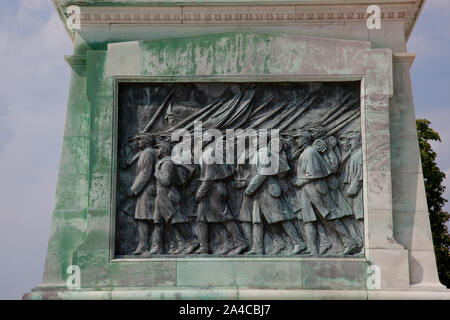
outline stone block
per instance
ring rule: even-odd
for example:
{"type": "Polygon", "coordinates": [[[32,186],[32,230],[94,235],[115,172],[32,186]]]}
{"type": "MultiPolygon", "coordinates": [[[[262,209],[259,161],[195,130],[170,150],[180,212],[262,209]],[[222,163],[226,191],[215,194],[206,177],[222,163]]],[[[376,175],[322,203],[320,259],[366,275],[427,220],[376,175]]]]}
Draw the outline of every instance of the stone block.
{"type": "Polygon", "coordinates": [[[368,237],[369,241],[367,247],[371,248],[388,249],[403,249],[397,242],[394,236],[393,224],[392,215],[392,210],[371,210],[367,217],[368,221],[368,237]]]}
{"type": "Polygon", "coordinates": [[[85,137],[89,135],[90,125],[90,105],[89,101],[85,100],[77,99],[79,100],[70,100],[67,109],[66,119],[64,131],[64,137],[85,137]]]}
{"type": "Polygon", "coordinates": [[[65,174],[83,174],[87,173],[89,162],[89,139],[86,137],[79,137],[63,137],[63,148],[61,157],[60,162],[60,172],[63,172],[65,174]]]}
{"type": "Polygon", "coordinates": [[[74,255],[74,260],[75,264],[79,266],[81,271],[81,288],[105,287],[109,287],[111,283],[109,276],[109,268],[108,264],[110,256],[109,249],[96,249],[92,250],[78,250],[74,255]]]}
{"type": "Polygon", "coordinates": [[[403,22],[399,21],[383,21],[381,29],[369,30],[370,38],[373,48],[390,48],[394,52],[402,52],[406,51],[406,43],[404,33],[404,26],[403,22]]]}
{"type": "Polygon", "coordinates": [[[407,250],[433,250],[433,245],[430,224],[429,219],[429,215],[427,211],[411,211],[405,212],[395,211],[393,216],[395,237],[407,250]]]}
{"type": "Polygon", "coordinates": [[[73,251],[85,239],[86,233],[86,211],[82,210],[83,211],[54,211],[50,233],[50,238],[48,246],[48,252],[73,251]]]}
{"type": "Polygon", "coordinates": [[[221,287],[238,286],[242,286],[255,288],[272,287],[282,288],[297,287],[302,287],[302,272],[301,270],[302,262],[286,261],[259,261],[254,259],[236,260],[222,259],[218,260],[204,259],[206,260],[188,261],[178,260],[177,265],[177,286],[221,287]]]}
{"type": "Polygon", "coordinates": [[[201,288],[179,287],[174,288],[144,288],[131,290],[113,289],[111,295],[112,299],[117,300],[237,300],[239,297],[237,288],[201,288]]]}
{"type": "Polygon", "coordinates": [[[92,136],[102,135],[106,137],[112,136],[113,116],[113,109],[114,103],[112,98],[98,98],[92,101],[92,126],[91,131],[92,129],[92,136]]]}
{"type": "Polygon", "coordinates": [[[366,286],[366,271],[368,264],[364,261],[326,260],[321,259],[317,261],[303,261],[303,289],[350,290],[365,290],[366,286]]]}
{"type": "Polygon", "coordinates": [[[134,42],[118,43],[112,43],[108,44],[107,57],[106,64],[106,68],[105,72],[107,76],[122,75],[130,75],[128,76],[136,75],[134,76],[140,75],[140,67],[139,63],[140,61],[138,56],[139,52],[139,42],[133,41],[134,42]]]}
{"type": "Polygon", "coordinates": [[[305,290],[307,289],[299,290],[294,289],[284,290],[274,290],[268,289],[260,290],[241,288],[240,287],[238,292],[240,300],[367,300],[367,292],[363,290],[305,290]]]}
{"type": "Polygon", "coordinates": [[[110,210],[111,206],[111,187],[112,183],[110,170],[105,172],[98,172],[92,173],[90,178],[89,201],[89,209],[97,210],[102,209],[110,210]]]}
{"type": "Polygon", "coordinates": [[[47,253],[42,282],[38,287],[47,287],[66,288],[66,280],[68,275],[66,272],[68,267],[73,264],[73,251],[61,251],[53,252],[49,251],[47,253]]]}
{"type": "Polygon", "coordinates": [[[392,172],[392,189],[393,207],[394,211],[428,211],[423,176],[419,173],[412,173],[392,172]]]}
{"type": "Polygon", "coordinates": [[[110,225],[110,217],[111,215],[109,209],[107,210],[88,210],[87,216],[86,229],[86,236],[84,242],[78,246],[78,250],[96,250],[101,249],[105,250],[109,249],[110,241],[110,232],[112,232],[110,225]]]}
{"type": "Polygon", "coordinates": [[[145,261],[119,261],[111,262],[109,268],[109,273],[111,280],[111,284],[115,287],[171,287],[176,285],[178,286],[182,285],[177,282],[177,263],[175,260],[169,261],[151,261],[147,260],[145,261]]]}
{"type": "Polygon", "coordinates": [[[396,96],[394,96],[390,101],[390,128],[392,137],[397,137],[403,135],[412,135],[417,134],[416,124],[416,119],[414,109],[414,105],[412,102],[408,102],[396,96]]]}
{"type": "Polygon", "coordinates": [[[106,51],[95,50],[91,50],[87,52],[87,72],[88,76],[87,87],[87,95],[91,101],[96,98],[103,97],[113,97],[114,86],[113,85],[113,78],[106,75],[105,71],[106,57],[106,51]]]}
{"type": "Polygon", "coordinates": [[[423,288],[424,289],[445,290],[445,286],[440,283],[438,277],[435,257],[434,250],[410,250],[409,253],[410,277],[410,281],[411,285],[417,289],[423,288]]]}
{"type": "Polygon", "coordinates": [[[112,139],[111,135],[93,135],[91,138],[91,143],[90,166],[90,170],[95,172],[102,171],[111,171],[112,159],[112,139]]]}
{"type": "Polygon", "coordinates": [[[371,264],[379,267],[381,289],[390,289],[409,288],[409,275],[408,250],[373,249],[369,249],[368,254],[371,264]]]}
{"type": "Polygon", "coordinates": [[[88,77],[79,75],[74,71],[72,71],[71,74],[70,84],[70,88],[68,96],[68,101],[81,100],[87,100],[88,96],[87,95],[87,78],[88,77]]]}
{"type": "Polygon", "coordinates": [[[388,171],[368,171],[367,176],[368,200],[368,210],[377,210],[392,210],[392,202],[391,179],[391,173],[388,171]]]}
{"type": "Polygon", "coordinates": [[[68,210],[71,211],[75,211],[87,209],[88,205],[88,179],[87,174],[69,174],[61,173],[58,177],[57,187],[55,199],[55,210],[58,211],[68,210]]]}
{"type": "Polygon", "coordinates": [[[422,173],[422,167],[419,149],[417,134],[411,135],[399,135],[391,136],[391,161],[392,171],[395,173],[422,173]]]}

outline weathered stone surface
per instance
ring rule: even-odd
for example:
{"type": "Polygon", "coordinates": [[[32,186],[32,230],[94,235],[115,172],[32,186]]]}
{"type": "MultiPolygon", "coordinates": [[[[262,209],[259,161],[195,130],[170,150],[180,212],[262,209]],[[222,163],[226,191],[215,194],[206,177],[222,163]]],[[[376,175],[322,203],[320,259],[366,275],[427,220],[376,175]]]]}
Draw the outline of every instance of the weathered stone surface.
{"type": "Polygon", "coordinates": [[[116,261],[110,264],[109,272],[109,276],[111,279],[112,286],[117,287],[125,286],[138,287],[162,287],[183,286],[177,277],[178,267],[178,263],[175,261],[168,261],[164,262],[158,261],[149,263],[144,261],[124,262],[116,261]]]}
{"type": "Polygon", "coordinates": [[[48,251],[54,253],[62,251],[70,251],[75,250],[78,245],[85,239],[86,233],[86,210],[80,211],[55,211],[55,214],[53,215],[52,224],[50,232],[50,238],[48,246],[48,251]]]}
{"type": "Polygon", "coordinates": [[[396,237],[399,243],[409,250],[427,250],[431,251],[433,250],[431,230],[429,226],[429,216],[428,211],[421,211],[396,211],[394,215],[394,229],[396,237]]]}
{"type": "Polygon", "coordinates": [[[355,261],[334,261],[330,259],[326,261],[303,261],[303,288],[308,289],[322,289],[331,290],[335,289],[344,290],[366,290],[366,270],[368,266],[367,262],[355,261]]]}
{"type": "Polygon", "coordinates": [[[86,209],[88,206],[88,200],[87,196],[88,188],[88,181],[87,174],[70,174],[60,173],[58,177],[55,205],[55,211],[74,211],[86,209]]]}
{"type": "Polygon", "coordinates": [[[303,262],[293,261],[240,261],[216,260],[212,261],[185,261],[179,260],[177,263],[177,286],[212,287],[231,287],[268,288],[290,288],[295,287],[300,288],[303,286],[302,281],[302,266],[303,262]]]}
{"type": "Polygon", "coordinates": [[[406,250],[373,249],[370,249],[370,260],[372,264],[379,267],[380,275],[380,288],[384,289],[391,288],[389,289],[409,288],[409,274],[408,251],[406,250]]]}
{"type": "Polygon", "coordinates": [[[78,250],[74,255],[74,265],[78,265],[81,271],[80,276],[81,284],[81,288],[106,287],[111,286],[111,280],[109,276],[109,268],[108,264],[109,260],[109,250],[99,249],[91,249],[87,250],[78,250]]]}
{"type": "MultiPolygon", "coordinates": [[[[225,19],[233,9],[199,2],[203,12],[200,16],[186,8],[186,17],[177,11],[183,3],[179,2],[157,12],[174,11],[169,15],[158,19],[172,18],[171,24],[152,21],[152,28],[135,20],[136,7],[129,12],[121,1],[114,0],[103,6],[94,6],[90,23],[74,34],[74,56],[67,59],[74,70],[72,74],[61,167],[58,180],[52,232],[42,285],[25,299],[243,299],[247,298],[298,299],[349,299],[450,298],[448,292],[440,291],[430,239],[426,203],[416,141],[415,119],[409,71],[412,60],[400,56],[405,50],[405,43],[421,5],[401,0],[392,0],[386,6],[382,30],[369,31],[365,26],[366,15],[359,16],[369,1],[355,0],[336,6],[341,0],[318,6],[295,4],[295,11],[282,11],[291,5],[275,3],[277,15],[264,14],[264,22],[238,21],[247,8],[230,14],[228,22],[213,23],[207,20],[207,13],[216,13],[225,19]],[[264,269],[263,265],[274,266],[274,261],[263,262],[249,259],[248,278],[239,274],[240,268],[235,261],[226,261],[231,267],[224,271],[215,267],[221,275],[217,281],[228,287],[200,288],[197,283],[214,283],[215,274],[204,268],[205,281],[194,269],[195,260],[166,258],[156,261],[112,261],[110,234],[115,232],[109,200],[108,174],[113,172],[110,149],[113,143],[114,76],[139,78],[152,77],[158,78],[187,76],[183,81],[220,81],[229,80],[231,76],[252,81],[346,81],[361,81],[361,91],[366,107],[361,116],[363,124],[364,196],[366,224],[366,259],[381,268],[381,290],[366,290],[361,277],[366,276],[364,262],[347,261],[334,264],[317,261],[282,261],[287,265],[264,269]],[[65,288],[66,270],[69,265],[79,265],[82,269],[82,290],[69,291],[65,288]],[[107,11],[119,3],[130,19],[121,22],[105,20],[107,11]],[[269,284],[288,283],[290,290],[258,289],[253,284],[265,284],[259,277],[274,276],[267,280],[269,284]],[[176,268],[177,264],[196,276],[191,279],[176,268]],[[392,235],[404,247],[384,241],[392,235]],[[192,286],[186,288],[177,282],[177,277],[192,286]],[[156,273],[163,269],[168,276],[157,277],[156,273]],[[142,270],[156,271],[143,278],[142,270]]],[[[151,2],[139,10],[152,12],[151,2]]],[[[261,6],[257,2],[247,1],[245,5],[261,6]]],[[[67,1],[57,1],[59,11],[64,11],[60,5],[67,1]]]]}
{"type": "Polygon", "coordinates": [[[86,234],[85,239],[82,244],[79,245],[77,249],[80,250],[95,250],[107,248],[109,247],[112,232],[110,224],[110,212],[109,208],[107,209],[92,209],[88,210],[86,222],[86,234]]]}
{"type": "Polygon", "coordinates": [[[443,290],[448,292],[445,287],[445,286],[436,281],[438,276],[437,272],[436,263],[434,256],[434,250],[410,250],[409,253],[410,277],[410,282],[412,288],[422,289],[422,291],[431,290],[443,290]]]}
{"type": "Polygon", "coordinates": [[[368,186],[368,210],[392,210],[392,198],[391,175],[391,171],[369,171],[367,176],[368,186]]]}
{"type": "Polygon", "coordinates": [[[425,192],[424,182],[422,174],[412,173],[394,172],[392,178],[393,200],[393,205],[394,211],[428,211],[425,192]]]}

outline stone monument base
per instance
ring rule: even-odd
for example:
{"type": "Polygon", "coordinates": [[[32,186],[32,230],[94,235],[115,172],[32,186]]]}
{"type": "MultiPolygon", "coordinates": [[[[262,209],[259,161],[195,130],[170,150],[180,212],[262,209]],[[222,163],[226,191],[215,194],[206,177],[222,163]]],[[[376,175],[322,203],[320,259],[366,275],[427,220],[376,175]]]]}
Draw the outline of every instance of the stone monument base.
{"type": "Polygon", "coordinates": [[[240,287],[214,288],[215,289],[201,288],[193,288],[189,287],[169,289],[165,288],[142,288],[128,287],[130,288],[108,289],[101,290],[97,289],[85,289],[77,291],[65,290],[46,290],[41,288],[32,290],[31,292],[24,295],[23,300],[50,300],[54,299],[59,300],[206,300],[300,300],[450,300],[450,293],[446,290],[437,290],[433,291],[412,289],[392,290],[375,290],[371,291],[361,290],[326,290],[278,289],[255,289],[240,287]]]}
{"type": "Polygon", "coordinates": [[[128,259],[112,260],[107,271],[108,276],[104,280],[110,286],[98,287],[83,287],[83,282],[93,280],[81,278],[81,289],[69,290],[66,286],[56,285],[41,285],[24,295],[23,299],[32,300],[46,299],[79,300],[91,299],[134,300],[173,300],[186,299],[195,300],[199,299],[222,300],[262,300],[266,299],[279,300],[331,300],[351,299],[356,300],[391,299],[450,299],[450,292],[443,287],[414,287],[399,289],[369,289],[371,284],[376,285],[369,277],[373,277],[368,260],[364,257],[346,258],[339,258],[331,256],[325,258],[307,257],[262,257],[246,257],[176,258],[128,259]],[[154,268],[165,268],[166,272],[164,277],[159,277],[154,268]],[[120,267],[123,263],[127,264],[127,270],[133,269],[133,272],[124,273],[120,267]],[[153,268],[141,267],[149,261],[153,261],[153,268]]]}

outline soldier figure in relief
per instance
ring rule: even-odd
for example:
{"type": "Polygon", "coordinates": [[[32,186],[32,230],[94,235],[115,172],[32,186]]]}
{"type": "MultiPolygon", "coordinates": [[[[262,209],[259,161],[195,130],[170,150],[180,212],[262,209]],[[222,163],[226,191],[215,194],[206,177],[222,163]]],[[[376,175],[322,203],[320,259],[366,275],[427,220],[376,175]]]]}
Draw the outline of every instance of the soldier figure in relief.
{"type": "Polygon", "coordinates": [[[154,139],[149,135],[144,134],[139,136],[138,137],[139,154],[136,172],[136,177],[132,186],[128,194],[129,197],[137,197],[135,216],[138,226],[139,241],[138,246],[133,253],[135,255],[139,255],[149,250],[149,234],[150,226],[154,219],[153,215],[154,211],[155,181],[153,175],[154,167],[157,161],[157,152],[153,149],[154,143],[154,139]]]}
{"type": "MultiPolygon", "coordinates": [[[[241,205],[237,219],[240,223],[243,230],[246,238],[251,245],[253,236],[252,225],[252,218],[253,202],[252,198],[243,193],[241,205]]],[[[231,186],[240,192],[244,190],[248,185],[253,174],[255,165],[249,163],[243,164],[237,164],[237,171],[235,179],[236,180],[232,182],[231,186]]]]}
{"type": "MultiPolygon", "coordinates": [[[[328,143],[320,139],[318,139],[313,142],[313,147],[322,154],[323,159],[327,162],[332,172],[326,179],[328,186],[329,193],[332,205],[330,212],[325,218],[331,223],[338,233],[344,243],[346,249],[343,254],[349,254],[354,252],[357,247],[362,247],[362,243],[356,230],[353,220],[353,210],[342,193],[339,187],[339,182],[335,175],[338,168],[338,158],[332,147],[328,146],[328,143]],[[349,220],[347,224],[343,222],[349,220]]],[[[334,141],[327,141],[331,142],[331,146],[334,145],[334,141]]]]}
{"type": "Polygon", "coordinates": [[[198,202],[197,213],[197,231],[200,244],[200,248],[195,252],[201,254],[208,254],[208,227],[210,223],[221,224],[225,228],[218,228],[218,235],[221,239],[223,246],[221,250],[215,254],[222,255],[235,255],[240,254],[248,248],[248,243],[245,238],[234,217],[228,204],[228,192],[226,183],[234,174],[234,169],[231,165],[225,164],[217,164],[215,161],[215,154],[216,146],[223,149],[223,142],[219,142],[210,144],[203,153],[201,164],[201,183],[196,195],[196,201],[198,202]]]}
{"type": "Polygon", "coordinates": [[[160,159],[156,165],[155,170],[155,176],[157,180],[157,190],[154,219],[155,227],[153,235],[153,246],[149,254],[159,254],[164,253],[163,239],[164,227],[170,227],[175,237],[177,246],[172,249],[171,254],[190,254],[198,245],[188,226],[189,221],[187,215],[184,215],[181,206],[181,197],[179,187],[186,182],[188,175],[182,174],[178,174],[177,170],[186,170],[176,165],[170,155],[171,148],[169,143],[163,142],[159,142],[158,148],[160,159]]]}
{"type": "Polygon", "coordinates": [[[289,254],[297,254],[307,248],[296,228],[293,222],[295,216],[286,199],[285,194],[288,190],[284,188],[281,180],[285,177],[290,170],[282,143],[277,139],[273,139],[268,147],[258,150],[257,157],[257,168],[255,176],[251,180],[249,185],[245,191],[245,195],[250,196],[254,195],[252,220],[253,224],[253,246],[249,254],[263,254],[264,248],[264,231],[263,222],[265,221],[272,231],[273,238],[273,249],[271,254],[277,254],[283,249],[284,245],[281,239],[280,233],[284,231],[293,243],[293,248],[289,254]],[[273,164],[278,160],[278,164],[273,164]]]}
{"type": "Polygon", "coordinates": [[[361,136],[359,132],[354,132],[350,137],[351,156],[350,159],[349,171],[347,175],[347,181],[348,187],[347,192],[347,196],[353,199],[353,211],[355,216],[356,222],[357,227],[361,237],[365,236],[364,235],[364,220],[363,199],[362,190],[363,182],[362,159],[361,140],[361,136]]]}
{"type": "Polygon", "coordinates": [[[293,184],[300,189],[300,194],[302,206],[302,219],[304,223],[308,247],[311,254],[318,254],[317,243],[316,245],[318,214],[325,218],[330,214],[332,218],[331,222],[338,232],[344,242],[345,249],[344,254],[349,254],[355,249],[356,245],[353,239],[347,237],[347,231],[343,229],[343,225],[338,219],[334,219],[335,214],[334,210],[337,210],[333,204],[328,185],[327,178],[333,173],[327,162],[323,159],[321,155],[312,145],[312,135],[307,131],[302,131],[297,134],[298,145],[303,149],[298,162],[297,177],[292,180],[293,184]]]}

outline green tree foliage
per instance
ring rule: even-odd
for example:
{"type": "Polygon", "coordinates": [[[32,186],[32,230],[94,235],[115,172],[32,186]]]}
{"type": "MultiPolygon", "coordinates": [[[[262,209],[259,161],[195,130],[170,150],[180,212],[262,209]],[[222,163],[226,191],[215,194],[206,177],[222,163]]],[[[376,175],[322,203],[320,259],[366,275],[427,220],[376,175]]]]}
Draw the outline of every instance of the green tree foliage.
{"type": "Polygon", "coordinates": [[[447,201],[443,196],[445,189],[443,182],[445,178],[445,174],[440,170],[436,163],[436,154],[430,145],[430,141],[441,141],[439,134],[430,127],[431,122],[425,119],[417,119],[416,121],[423,171],[430,221],[436,258],[440,281],[449,288],[450,286],[450,236],[447,229],[446,222],[450,220],[450,215],[442,210],[443,207],[447,201]]]}

